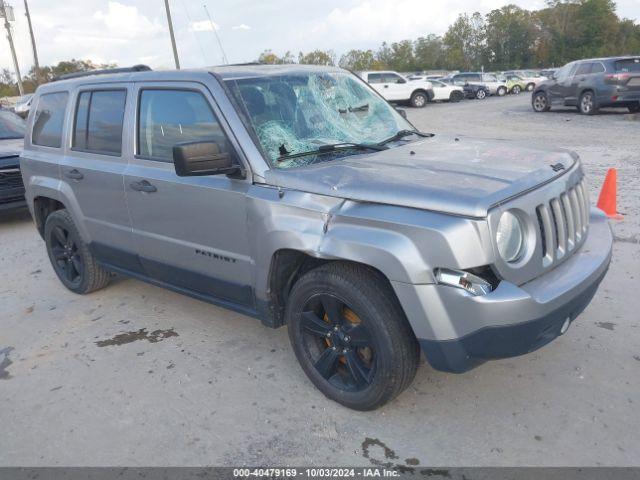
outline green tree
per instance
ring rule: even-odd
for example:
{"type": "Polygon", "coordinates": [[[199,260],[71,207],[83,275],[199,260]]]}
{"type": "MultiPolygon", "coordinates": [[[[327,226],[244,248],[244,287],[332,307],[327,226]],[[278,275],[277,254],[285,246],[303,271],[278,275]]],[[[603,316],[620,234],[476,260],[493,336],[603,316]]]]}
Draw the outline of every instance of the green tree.
{"type": "Polygon", "coordinates": [[[482,65],[483,55],[485,48],[485,43],[486,39],[484,19],[478,11],[469,16],[468,14],[460,14],[456,20],[449,28],[445,34],[443,41],[446,51],[446,66],[450,69],[473,70],[479,69],[482,65]]]}
{"type": "Polygon", "coordinates": [[[332,51],[315,50],[305,54],[302,52],[299,53],[298,59],[298,63],[302,64],[321,65],[327,65],[334,66],[336,57],[335,53],[332,51]]]}
{"type": "Polygon", "coordinates": [[[512,68],[522,68],[531,66],[534,62],[534,48],[538,34],[536,26],[532,21],[531,13],[514,5],[509,5],[492,11],[486,15],[486,27],[485,31],[486,43],[484,54],[485,66],[490,69],[501,70],[512,68]]]}
{"type": "Polygon", "coordinates": [[[267,49],[262,52],[259,57],[257,62],[261,64],[290,64],[295,63],[294,57],[292,53],[288,51],[281,57],[276,54],[271,50],[267,49]]]}
{"type": "Polygon", "coordinates": [[[445,63],[445,57],[446,55],[442,39],[440,36],[434,34],[430,34],[425,37],[419,37],[414,43],[414,52],[415,64],[418,70],[429,70],[442,69],[446,68],[445,63]]]}
{"type": "Polygon", "coordinates": [[[372,50],[361,50],[353,49],[343,55],[340,59],[339,66],[343,68],[355,71],[376,70],[380,70],[386,68],[376,57],[372,50]]]}

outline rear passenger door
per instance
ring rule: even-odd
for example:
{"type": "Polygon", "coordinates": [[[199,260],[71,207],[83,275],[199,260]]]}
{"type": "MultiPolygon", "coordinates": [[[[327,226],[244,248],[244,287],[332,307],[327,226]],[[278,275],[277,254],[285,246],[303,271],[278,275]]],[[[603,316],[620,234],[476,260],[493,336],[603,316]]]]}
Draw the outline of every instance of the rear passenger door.
{"type": "Polygon", "coordinates": [[[231,178],[225,175],[178,177],[174,168],[172,150],[175,144],[192,141],[213,141],[236,153],[236,145],[209,91],[201,84],[185,82],[136,84],[134,95],[137,103],[137,120],[133,130],[136,136],[135,149],[125,176],[126,195],[131,214],[135,242],[138,254],[146,275],[163,283],[230,304],[253,307],[252,284],[252,263],[247,235],[246,193],[251,184],[249,179],[231,178]]]}
{"type": "Polygon", "coordinates": [[[565,101],[570,105],[577,105],[578,99],[583,89],[589,85],[591,76],[592,69],[594,64],[589,62],[585,62],[578,65],[578,66],[573,76],[570,81],[570,86],[567,87],[565,94],[565,101]]]}
{"type": "Polygon", "coordinates": [[[129,215],[125,199],[123,183],[123,173],[126,167],[126,160],[123,156],[123,146],[129,139],[130,131],[123,128],[127,101],[132,86],[125,84],[82,85],[72,92],[70,129],[65,153],[60,163],[61,179],[64,186],[72,191],[76,202],[75,211],[89,236],[87,240],[91,249],[97,258],[114,266],[130,268],[136,265],[129,215]]]}

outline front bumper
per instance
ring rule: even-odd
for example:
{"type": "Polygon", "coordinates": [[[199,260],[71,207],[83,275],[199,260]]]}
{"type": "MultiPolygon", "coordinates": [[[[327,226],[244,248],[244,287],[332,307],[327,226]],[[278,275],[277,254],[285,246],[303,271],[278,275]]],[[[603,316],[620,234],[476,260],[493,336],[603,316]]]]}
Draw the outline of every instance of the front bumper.
{"type": "Polygon", "coordinates": [[[534,351],[559,336],[566,319],[574,320],[588,305],[605,275],[611,259],[612,235],[606,217],[596,209],[592,209],[588,239],[571,258],[538,278],[519,286],[503,280],[493,292],[483,296],[473,296],[460,289],[442,285],[421,285],[393,284],[428,361],[437,370],[461,373],[492,359],[511,357],[534,351]]]}
{"type": "Polygon", "coordinates": [[[24,207],[26,203],[24,195],[25,191],[20,171],[18,160],[13,158],[5,159],[0,159],[0,211],[24,207]]]}

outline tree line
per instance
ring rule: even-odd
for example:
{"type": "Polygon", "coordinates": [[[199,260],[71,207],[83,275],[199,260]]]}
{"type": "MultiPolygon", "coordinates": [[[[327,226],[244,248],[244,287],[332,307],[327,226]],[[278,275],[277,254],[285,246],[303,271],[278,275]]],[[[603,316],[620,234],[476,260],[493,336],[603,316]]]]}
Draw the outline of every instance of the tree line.
{"type": "MultiPolygon", "coordinates": [[[[461,14],[443,35],[427,34],[414,40],[409,39],[391,43],[383,42],[377,50],[351,50],[339,57],[332,50],[316,50],[296,55],[290,52],[280,55],[266,49],[258,58],[258,62],[268,64],[294,63],[324,65],[336,65],[353,70],[371,70],[388,69],[404,72],[428,70],[502,70],[516,68],[538,68],[560,66],[570,61],[582,58],[628,54],[640,54],[640,26],[632,20],[619,18],[613,0],[548,0],[545,8],[532,11],[511,4],[482,15],[478,12],[461,14]]],[[[68,73],[116,67],[112,64],[96,64],[88,60],[73,59],[50,66],[41,67],[41,80],[46,82],[57,76],[68,73]]],[[[17,95],[19,91],[11,70],[3,69],[0,73],[0,97],[17,95]]],[[[34,68],[22,79],[26,92],[33,92],[37,85],[34,68]]]]}
{"type": "Polygon", "coordinates": [[[336,65],[353,70],[366,70],[389,69],[403,72],[429,70],[504,70],[508,69],[557,67],[575,59],[640,53],[640,26],[632,20],[619,18],[613,0],[549,0],[545,8],[532,11],[511,4],[482,15],[478,12],[461,14],[443,35],[428,34],[413,40],[409,39],[391,43],[383,42],[377,50],[349,50],[338,59],[333,51],[316,50],[308,53],[300,52],[297,58],[290,51],[281,56],[266,49],[257,60],[261,63],[298,63],[328,65],[336,65]]]}
{"type": "MultiPolygon", "coordinates": [[[[64,74],[88,71],[98,69],[115,68],[116,64],[96,64],[89,60],[82,60],[72,59],[67,61],[62,61],[54,65],[40,67],[40,83],[46,83],[59,76],[64,74]]],[[[18,95],[18,87],[13,72],[7,68],[3,68],[0,72],[0,97],[18,95]]],[[[24,89],[26,93],[32,93],[36,88],[38,83],[34,66],[22,79],[24,89]]]]}

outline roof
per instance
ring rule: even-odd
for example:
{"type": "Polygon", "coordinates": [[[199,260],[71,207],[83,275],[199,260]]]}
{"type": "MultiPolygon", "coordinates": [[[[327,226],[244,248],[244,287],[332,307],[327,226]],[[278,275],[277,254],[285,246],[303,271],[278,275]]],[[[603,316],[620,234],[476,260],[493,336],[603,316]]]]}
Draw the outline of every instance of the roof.
{"type": "Polygon", "coordinates": [[[292,74],[316,71],[336,72],[345,70],[338,67],[326,66],[292,64],[278,65],[246,64],[234,65],[214,66],[195,69],[140,71],[96,74],[64,79],[42,85],[38,89],[41,93],[71,89],[79,85],[126,82],[159,81],[189,81],[206,80],[212,73],[224,79],[235,79],[261,76],[292,74]]]}

